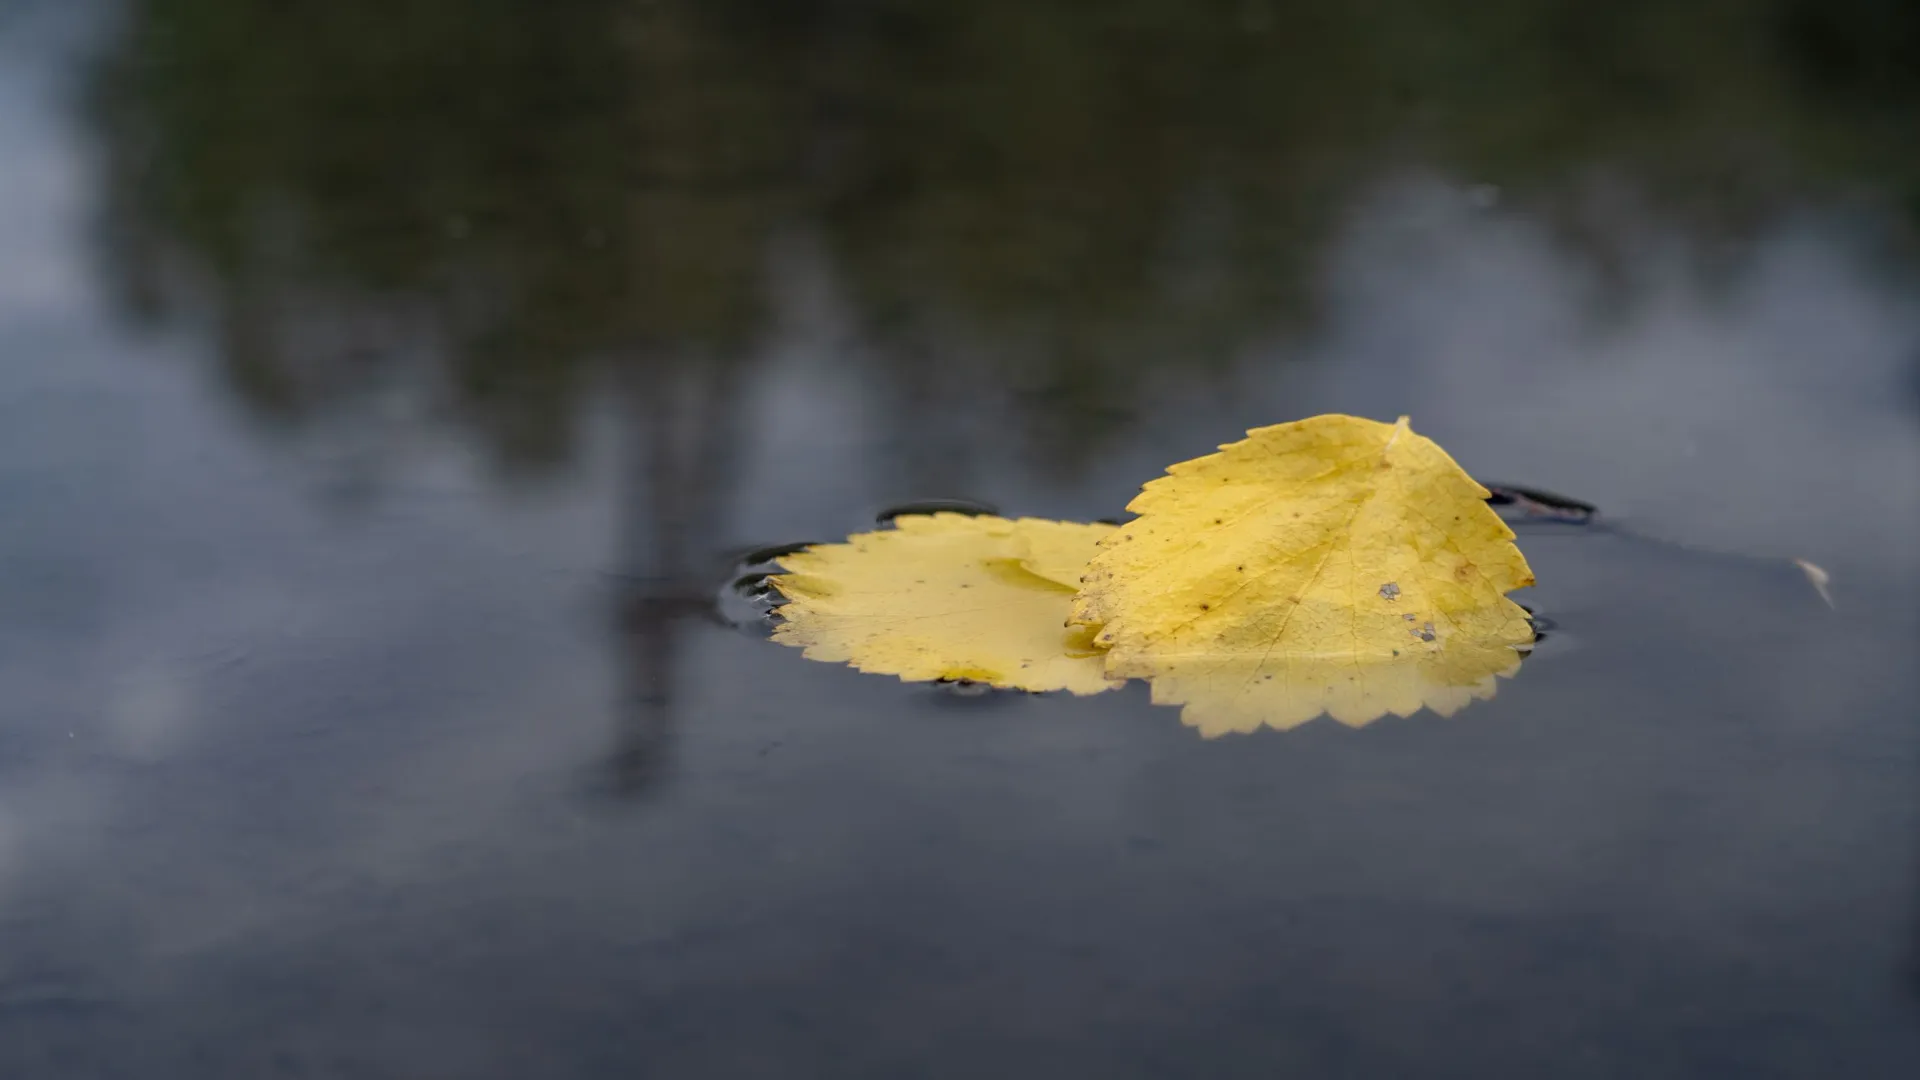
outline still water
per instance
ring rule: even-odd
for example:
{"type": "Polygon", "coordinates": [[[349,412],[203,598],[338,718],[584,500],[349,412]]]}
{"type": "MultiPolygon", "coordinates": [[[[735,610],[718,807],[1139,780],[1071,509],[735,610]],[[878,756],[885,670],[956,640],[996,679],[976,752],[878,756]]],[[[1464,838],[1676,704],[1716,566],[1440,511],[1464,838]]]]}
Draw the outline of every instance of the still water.
{"type": "Polygon", "coordinates": [[[1912,554],[1920,507],[1920,19],[1894,2],[1304,5],[1141,0],[1097,17],[1067,2],[351,0],[297,6],[254,0],[11,1],[0,23],[0,1076],[65,1078],[1910,1076],[1920,1072],[1920,583],[1912,554]],[[724,591],[743,550],[856,532],[902,501],[970,498],[1016,513],[1085,520],[1119,514],[1140,482],[1253,426],[1330,411],[1412,419],[1480,478],[1555,489],[1600,505],[1604,526],[1521,525],[1551,635],[1496,697],[1459,713],[1203,741],[1137,687],[1095,698],[948,693],[815,663],[769,643],[724,591]],[[1831,572],[1831,608],[1790,559],[1831,572]]]}

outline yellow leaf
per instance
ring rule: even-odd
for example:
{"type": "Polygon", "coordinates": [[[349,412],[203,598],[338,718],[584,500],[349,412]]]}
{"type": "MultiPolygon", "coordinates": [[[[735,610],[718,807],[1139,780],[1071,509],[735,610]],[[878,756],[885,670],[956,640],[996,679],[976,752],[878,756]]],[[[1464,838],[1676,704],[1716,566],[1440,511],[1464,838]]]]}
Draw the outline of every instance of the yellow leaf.
{"type": "Polygon", "coordinates": [[[897,675],[904,680],[965,679],[1004,688],[1091,694],[1119,685],[1105,677],[1101,651],[1091,644],[1092,629],[1065,624],[1075,586],[1050,577],[1059,567],[1072,566],[1074,582],[1110,526],[941,513],[898,517],[891,528],[850,536],[845,543],[817,545],[778,561],[784,572],[769,579],[789,601],[778,610],[785,621],[774,630],[774,640],[803,648],[810,659],[848,663],[862,671],[897,675]],[[1035,572],[1029,565],[1049,568],[1049,574],[1035,572]]]}
{"type": "Polygon", "coordinates": [[[1447,717],[1473,700],[1493,697],[1497,677],[1514,675],[1523,656],[1511,645],[1478,646],[1456,642],[1383,661],[1363,661],[1337,654],[1314,656],[1281,652],[1243,656],[1227,653],[1158,659],[1150,678],[1154,703],[1183,706],[1182,722],[1209,738],[1231,733],[1250,733],[1264,726],[1287,730],[1325,714],[1348,726],[1360,727],[1386,714],[1409,717],[1424,706],[1447,717]]]}
{"type": "Polygon", "coordinates": [[[1185,704],[1184,721],[1206,733],[1297,725],[1324,711],[1355,727],[1387,713],[1410,714],[1424,705],[1444,714],[1492,692],[1495,676],[1511,674],[1533,636],[1525,611],[1503,595],[1534,580],[1507,527],[1484,503],[1488,493],[1435,444],[1407,427],[1336,414],[1258,429],[1215,454],[1174,465],[1128,506],[1140,516],[1103,539],[1073,606],[1073,622],[1099,628],[1095,643],[1107,647],[1107,675],[1150,679],[1156,701],[1185,704]]]}
{"type": "Polygon", "coordinates": [[[1104,524],[1092,525],[1036,519],[1020,519],[1011,539],[1012,549],[1023,568],[1038,576],[1061,586],[1071,593],[1079,591],[1090,560],[1097,551],[1099,540],[1111,533],[1115,526],[1104,524]]]}

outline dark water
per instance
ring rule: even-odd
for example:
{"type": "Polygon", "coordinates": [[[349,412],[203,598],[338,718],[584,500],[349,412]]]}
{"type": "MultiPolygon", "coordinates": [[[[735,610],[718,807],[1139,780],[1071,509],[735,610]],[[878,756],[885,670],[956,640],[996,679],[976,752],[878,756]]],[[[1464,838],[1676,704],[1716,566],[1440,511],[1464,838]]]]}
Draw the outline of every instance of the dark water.
{"type": "Polygon", "coordinates": [[[0,29],[0,1076],[57,1078],[1182,1076],[1891,1077],[1920,1074],[1920,729],[1914,716],[1920,441],[1920,18],[1900,2],[1258,4],[1139,0],[1102,9],[1060,2],[255,0],[10,1],[0,29]],[[1140,481],[1251,426],[1333,410],[1413,420],[1477,474],[1592,500],[1623,531],[1526,526],[1535,606],[1559,628],[1496,698],[1455,715],[1202,741],[1137,688],[1098,698],[954,696],[809,662],[720,617],[732,557],[751,546],[844,535],[903,500],[978,499],[1016,513],[1085,519],[1118,514],[1140,481]],[[1833,610],[1787,560],[1832,572],[1833,610]]]}

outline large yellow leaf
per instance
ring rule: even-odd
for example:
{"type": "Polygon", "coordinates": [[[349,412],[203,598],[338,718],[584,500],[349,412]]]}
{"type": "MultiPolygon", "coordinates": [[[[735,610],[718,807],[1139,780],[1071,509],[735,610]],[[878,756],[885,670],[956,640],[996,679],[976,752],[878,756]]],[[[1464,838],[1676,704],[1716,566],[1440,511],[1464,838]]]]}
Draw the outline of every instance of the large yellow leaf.
{"type": "Polygon", "coordinates": [[[1447,714],[1474,697],[1491,696],[1496,675],[1511,674],[1533,634],[1525,612],[1503,594],[1534,582],[1507,526],[1484,503],[1487,493],[1438,446],[1407,427],[1336,414],[1263,428],[1211,455],[1174,465],[1128,506],[1140,516],[1103,540],[1073,605],[1073,622],[1099,628],[1095,644],[1107,647],[1106,674],[1150,679],[1156,701],[1185,704],[1184,720],[1208,733],[1300,724],[1323,711],[1355,726],[1390,712],[1404,716],[1425,706],[1447,714]]]}
{"type": "Polygon", "coordinates": [[[784,572],[769,579],[789,601],[778,610],[785,621],[774,630],[774,640],[803,648],[810,659],[848,663],[863,671],[896,675],[905,680],[965,679],[1004,688],[1091,694],[1119,685],[1104,674],[1102,652],[1091,643],[1092,629],[1066,625],[1075,586],[1057,579],[1061,567],[1073,567],[1073,582],[1111,526],[942,513],[897,517],[894,527],[850,536],[845,543],[818,545],[778,560],[784,572]],[[1051,576],[1028,569],[1028,565],[1051,568],[1051,576]]]}

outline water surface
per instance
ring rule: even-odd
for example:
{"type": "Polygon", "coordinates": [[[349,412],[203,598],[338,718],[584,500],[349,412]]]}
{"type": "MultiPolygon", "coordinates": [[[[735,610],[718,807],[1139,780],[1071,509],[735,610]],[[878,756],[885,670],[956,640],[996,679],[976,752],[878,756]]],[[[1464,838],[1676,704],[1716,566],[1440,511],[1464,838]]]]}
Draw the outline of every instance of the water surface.
{"type": "Polygon", "coordinates": [[[1137,3],[1095,18],[1062,3],[339,3],[18,4],[0,17],[0,688],[0,1072],[25,1077],[1025,1076],[1901,1076],[1920,1068],[1920,736],[1913,719],[1920,469],[1920,328],[1914,19],[1899,4],[1383,5],[1362,15],[1279,4],[1137,3]],[[1610,529],[1525,524],[1519,538],[1542,583],[1526,597],[1557,629],[1495,698],[1459,713],[1203,741],[1137,687],[1096,698],[952,694],[810,662],[725,619],[717,599],[744,549],[855,532],[906,500],[979,499],[1009,512],[1086,520],[1118,514],[1143,479],[1257,425],[1330,411],[1413,419],[1479,477],[1560,490],[1600,505],[1610,529]],[[1832,572],[1831,609],[1789,559],[1832,572]]]}

